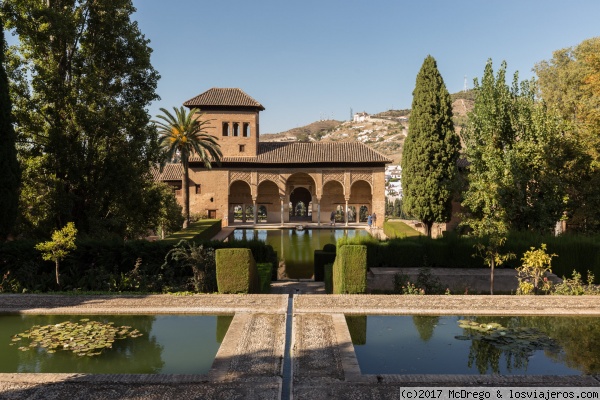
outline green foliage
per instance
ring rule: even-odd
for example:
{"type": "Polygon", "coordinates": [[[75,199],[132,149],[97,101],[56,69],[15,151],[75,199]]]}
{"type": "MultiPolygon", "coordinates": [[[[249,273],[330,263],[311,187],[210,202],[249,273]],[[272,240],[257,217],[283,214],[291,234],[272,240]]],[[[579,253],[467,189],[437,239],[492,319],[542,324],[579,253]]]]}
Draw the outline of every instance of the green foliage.
{"type": "Polygon", "coordinates": [[[415,236],[419,236],[420,233],[403,222],[400,221],[386,220],[383,225],[383,230],[385,235],[389,238],[399,238],[415,236]]]}
{"type": "Polygon", "coordinates": [[[197,243],[209,241],[222,229],[221,224],[221,220],[211,220],[207,219],[191,223],[188,227],[172,234],[162,241],[173,244],[182,240],[193,241],[197,243]]]}
{"type": "Polygon", "coordinates": [[[562,171],[567,184],[569,192],[567,216],[570,229],[586,232],[600,232],[600,135],[600,114],[598,110],[600,106],[600,36],[585,40],[575,47],[556,50],[551,60],[539,62],[534,69],[538,77],[541,96],[546,104],[556,110],[570,124],[564,134],[578,145],[573,149],[578,158],[562,171]]]}
{"type": "Polygon", "coordinates": [[[412,284],[407,276],[399,273],[394,275],[394,293],[413,295],[438,294],[442,294],[445,292],[439,278],[433,275],[429,266],[425,259],[423,267],[419,268],[419,272],[415,282],[412,284]]]}
{"type": "Polygon", "coordinates": [[[8,79],[5,69],[5,50],[4,27],[2,15],[0,13],[0,125],[0,234],[0,241],[3,241],[6,237],[12,233],[18,212],[19,190],[21,174],[20,167],[17,158],[16,145],[16,135],[12,123],[12,104],[9,95],[9,90],[8,79]]]}
{"type": "Polygon", "coordinates": [[[257,293],[259,290],[258,274],[256,265],[250,249],[234,248],[228,249],[220,249],[216,250],[216,260],[217,284],[219,293],[257,293]]]}
{"type": "Polygon", "coordinates": [[[517,294],[536,294],[541,289],[545,291],[549,289],[547,282],[544,278],[546,273],[551,273],[551,262],[552,258],[558,256],[555,254],[546,254],[547,245],[543,243],[537,251],[535,247],[531,247],[529,251],[525,252],[521,259],[523,262],[521,266],[516,268],[519,285],[517,290],[517,294]]]}
{"type": "Polygon", "coordinates": [[[600,295],[600,287],[594,284],[595,277],[589,270],[587,274],[587,283],[583,283],[582,277],[580,273],[574,270],[572,274],[572,278],[567,278],[563,276],[563,281],[560,283],[552,286],[549,291],[554,295],[600,295]]]}
{"type": "Polygon", "coordinates": [[[54,353],[59,350],[70,351],[79,356],[98,356],[106,349],[110,349],[115,341],[127,338],[135,338],[143,336],[137,329],[133,329],[129,326],[115,326],[112,322],[104,323],[83,318],[78,322],[67,321],[57,324],[42,326],[37,325],[12,337],[12,345],[23,342],[29,345],[18,347],[22,351],[28,351],[38,347],[45,348],[48,353],[54,353]]]}
{"type": "Polygon", "coordinates": [[[73,222],[70,222],[61,229],[53,232],[51,241],[41,242],[34,247],[42,253],[42,259],[49,261],[54,261],[56,266],[56,284],[60,286],[59,271],[59,267],[60,261],[64,259],[72,250],[76,249],[75,240],[77,234],[77,230],[73,222]]]}
{"type": "Polygon", "coordinates": [[[184,219],[182,212],[182,208],[177,201],[171,187],[165,183],[159,182],[154,183],[154,189],[156,193],[157,199],[160,204],[159,211],[156,217],[157,217],[155,231],[160,231],[161,237],[162,239],[173,232],[179,231],[183,223],[184,219]]]}
{"type": "Polygon", "coordinates": [[[448,222],[451,217],[451,205],[454,189],[454,184],[460,147],[460,141],[454,130],[451,100],[433,57],[427,56],[417,76],[413,97],[409,133],[405,141],[402,159],[402,168],[403,208],[406,213],[422,221],[427,228],[428,236],[431,236],[431,228],[434,222],[448,222]]]}
{"type": "Polygon", "coordinates": [[[425,290],[416,286],[415,284],[411,283],[407,276],[399,273],[394,275],[394,293],[397,293],[405,295],[425,295],[425,290]]]}
{"type": "Polygon", "coordinates": [[[314,279],[317,283],[324,280],[324,266],[334,262],[336,257],[335,248],[334,246],[334,252],[322,250],[314,250],[314,279]]]}
{"type": "Polygon", "coordinates": [[[202,245],[199,245],[194,242],[190,242],[182,240],[169,251],[165,257],[165,262],[162,268],[169,268],[169,264],[175,263],[180,268],[189,269],[184,274],[189,277],[191,269],[191,277],[190,282],[194,291],[204,293],[212,293],[217,291],[215,252],[213,248],[206,248],[202,245]]]}
{"type": "Polygon", "coordinates": [[[203,120],[199,109],[191,109],[188,113],[185,107],[181,106],[179,110],[174,106],[175,116],[163,108],[159,108],[163,114],[156,117],[163,121],[153,121],[157,127],[160,135],[159,144],[165,154],[166,161],[172,161],[176,156],[180,157],[184,172],[182,180],[183,211],[185,220],[183,227],[186,228],[190,222],[189,199],[189,160],[192,155],[201,161],[207,169],[211,169],[213,161],[219,165],[222,154],[216,137],[206,133],[210,120],[203,120]]]}
{"type": "Polygon", "coordinates": [[[566,208],[567,190],[562,171],[568,163],[573,162],[573,143],[563,134],[565,126],[561,119],[535,100],[536,85],[533,81],[518,82],[518,74],[514,75],[512,88],[506,84],[506,62],[502,64],[495,77],[491,60],[485,66],[481,85],[475,80],[476,99],[474,109],[469,115],[469,122],[463,133],[468,163],[468,188],[464,194],[462,204],[467,210],[467,217],[464,224],[471,227],[477,236],[485,236],[495,231],[502,237],[507,230],[525,230],[543,233],[550,233],[566,208]]]}
{"type": "Polygon", "coordinates": [[[324,280],[325,290],[326,294],[332,294],[333,292],[333,263],[329,263],[324,265],[324,277],[323,282],[324,280]]]}
{"type": "Polygon", "coordinates": [[[271,290],[271,279],[273,272],[272,273],[273,265],[270,263],[256,263],[257,267],[260,285],[259,293],[265,294],[269,294],[271,290]]]}
{"type": "MultiPolygon", "coordinates": [[[[7,52],[7,71],[9,75],[15,125],[19,144],[19,159],[25,164],[30,158],[41,164],[39,175],[46,172],[48,177],[38,181],[33,170],[23,177],[23,195],[40,199],[33,213],[25,212],[22,227],[40,228],[38,232],[22,231],[29,237],[61,226],[72,220],[82,232],[95,236],[117,235],[130,238],[144,235],[149,227],[147,216],[156,213],[146,197],[152,181],[149,171],[150,165],[158,161],[155,129],[150,126],[146,110],[149,104],[159,98],[155,92],[159,76],[151,66],[148,42],[131,16],[135,11],[131,0],[59,2],[35,2],[19,0],[4,0],[2,6],[2,13],[8,28],[15,31],[20,42],[7,52]]],[[[24,198],[20,204],[28,204],[24,198]]]]}
{"type": "Polygon", "coordinates": [[[365,293],[367,280],[367,248],[363,245],[344,245],[338,249],[335,261],[333,265],[333,293],[338,294],[352,294],[365,293]]]}

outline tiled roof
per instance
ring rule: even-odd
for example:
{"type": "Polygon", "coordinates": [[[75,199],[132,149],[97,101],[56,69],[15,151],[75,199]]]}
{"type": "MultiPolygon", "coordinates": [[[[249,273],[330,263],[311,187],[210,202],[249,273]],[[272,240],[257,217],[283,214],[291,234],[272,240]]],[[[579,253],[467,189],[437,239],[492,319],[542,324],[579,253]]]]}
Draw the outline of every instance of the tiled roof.
{"type": "MultiPolygon", "coordinates": [[[[257,157],[223,157],[221,161],[225,163],[279,164],[304,164],[325,163],[329,164],[334,163],[391,163],[391,160],[362,143],[358,142],[326,143],[313,143],[295,142],[289,143],[267,142],[259,142],[258,147],[258,153],[257,157]]],[[[190,162],[199,161],[197,157],[191,157],[190,162]]]]}
{"type": "Polygon", "coordinates": [[[174,181],[181,180],[183,175],[183,167],[181,163],[175,163],[171,164],[166,164],[163,169],[161,174],[159,167],[151,168],[151,172],[152,176],[155,181],[174,181]]]}
{"type": "Polygon", "coordinates": [[[198,107],[202,109],[203,106],[216,106],[239,107],[254,107],[262,110],[266,109],[262,105],[239,88],[211,88],[205,92],[183,103],[186,107],[198,107]]]}
{"type": "Polygon", "coordinates": [[[285,163],[285,164],[308,163],[391,163],[391,160],[362,143],[358,142],[324,143],[309,143],[299,142],[287,143],[265,142],[259,144],[257,160],[258,163],[285,163]]]}

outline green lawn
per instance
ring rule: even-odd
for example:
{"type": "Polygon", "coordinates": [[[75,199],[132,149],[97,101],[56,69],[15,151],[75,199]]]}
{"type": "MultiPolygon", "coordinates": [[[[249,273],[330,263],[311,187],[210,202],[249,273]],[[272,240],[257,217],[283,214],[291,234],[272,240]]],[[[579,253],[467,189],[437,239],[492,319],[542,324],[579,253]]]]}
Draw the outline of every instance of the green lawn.
{"type": "Polygon", "coordinates": [[[419,232],[403,222],[396,220],[389,220],[384,222],[384,234],[389,238],[393,238],[395,237],[400,238],[404,237],[421,236],[420,232],[419,232]]]}
{"type": "Polygon", "coordinates": [[[208,241],[221,230],[221,220],[213,219],[204,219],[191,223],[189,227],[180,231],[174,233],[165,238],[164,241],[172,242],[175,244],[184,239],[190,241],[194,241],[198,242],[203,241],[208,241]]]}

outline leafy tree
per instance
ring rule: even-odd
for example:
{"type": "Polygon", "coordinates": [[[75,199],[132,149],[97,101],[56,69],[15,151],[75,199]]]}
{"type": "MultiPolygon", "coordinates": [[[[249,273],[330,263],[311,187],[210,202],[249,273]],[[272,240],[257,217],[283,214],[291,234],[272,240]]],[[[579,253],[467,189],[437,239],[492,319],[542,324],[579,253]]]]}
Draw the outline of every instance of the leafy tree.
{"type": "Polygon", "coordinates": [[[57,286],[60,286],[59,271],[59,267],[60,261],[64,259],[69,253],[72,250],[76,249],[75,240],[77,234],[77,230],[73,222],[68,222],[61,230],[57,230],[52,233],[52,240],[40,243],[35,246],[36,249],[42,252],[43,259],[47,261],[55,261],[55,273],[57,286]]]}
{"type": "Polygon", "coordinates": [[[4,35],[4,26],[2,16],[0,14],[0,172],[0,241],[4,240],[12,231],[18,212],[18,208],[20,177],[20,170],[15,146],[16,136],[12,124],[12,104],[10,100],[8,89],[8,79],[4,65],[5,44],[4,35]]]}
{"type": "Polygon", "coordinates": [[[518,74],[514,75],[512,88],[505,83],[506,63],[502,63],[495,78],[491,59],[486,65],[481,84],[476,80],[475,87],[477,94],[474,109],[469,115],[469,122],[463,134],[466,146],[466,154],[469,162],[468,181],[469,187],[464,196],[463,205],[467,207],[471,216],[476,219],[490,218],[494,221],[503,221],[506,229],[529,230],[541,233],[550,233],[566,208],[566,184],[563,174],[566,165],[573,160],[573,143],[563,135],[565,127],[563,121],[547,109],[544,104],[535,102],[535,81],[518,82],[518,74]]]}
{"type": "Polygon", "coordinates": [[[155,189],[159,197],[160,205],[159,213],[157,215],[158,219],[156,223],[157,226],[160,230],[161,238],[164,239],[166,235],[179,230],[184,222],[184,218],[182,212],[182,208],[177,201],[174,195],[173,191],[169,185],[162,183],[156,183],[155,189]]]}
{"type": "Polygon", "coordinates": [[[428,236],[431,236],[431,229],[434,222],[448,222],[451,217],[451,203],[453,196],[453,187],[456,174],[456,162],[459,156],[460,142],[453,125],[451,99],[433,57],[427,56],[417,76],[413,97],[410,128],[404,146],[402,161],[403,210],[407,214],[415,216],[426,226],[428,236]]]}
{"type": "Polygon", "coordinates": [[[21,160],[35,159],[51,178],[46,181],[50,186],[40,185],[36,180],[24,179],[23,193],[45,198],[48,210],[35,221],[24,221],[42,231],[65,225],[65,221],[74,221],[82,231],[99,235],[108,232],[130,237],[138,236],[144,233],[146,222],[141,212],[147,211],[147,194],[152,181],[148,172],[151,165],[159,160],[155,129],[149,122],[146,106],[158,98],[155,92],[159,76],[150,63],[151,48],[131,16],[135,10],[130,0],[99,1],[87,0],[54,0],[50,1],[6,0],[1,5],[9,27],[18,35],[19,43],[8,51],[8,66],[21,160]]]}
{"type": "Polygon", "coordinates": [[[163,121],[153,121],[159,129],[159,143],[165,153],[168,160],[172,160],[176,155],[180,157],[184,172],[182,182],[184,225],[184,229],[188,226],[190,221],[189,200],[189,159],[193,156],[199,159],[207,169],[212,168],[213,161],[219,164],[222,154],[216,137],[206,133],[206,127],[210,124],[210,120],[202,120],[198,109],[192,109],[188,112],[183,106],[179,109],[173,108],[175,115],[163,108],[159,109],[164,114],[156,116],[163,121]]]}
{"type": "Polygon", "coordinates": [[[565,175],[569,180],[569,213],[570,226],[585,231],[600,231],[600,111],[600,50],[600,37],[595,37],[584,41],[576,46],[555,51],[551,60],[539,62],[534,69],[537,74],[541,96],[548,105],[559,112],[562,117],[571,124],[570,128],[566,133],[580,146],[581,152],[585,153],[586,157],[580,157],[577,162],[572,164],[565,175]]]}

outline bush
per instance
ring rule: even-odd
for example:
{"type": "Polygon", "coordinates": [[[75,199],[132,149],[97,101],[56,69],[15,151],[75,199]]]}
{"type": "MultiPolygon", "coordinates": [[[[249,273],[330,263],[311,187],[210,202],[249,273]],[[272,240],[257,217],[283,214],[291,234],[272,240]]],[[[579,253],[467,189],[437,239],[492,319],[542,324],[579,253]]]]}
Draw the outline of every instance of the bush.
{"type": "Polygon", "coordinates": [[[256,265],[250,249],[240,248],[232,248],[228,249],[220,249],[216,250],[216,260],[217,284],[219,293],[257,293],[259,290],[258,273],[256,265]]]}
{"type": "Polygon", "coordinates": [[[336,254],[334,245],[328,244],[330,245],[325,245],[323,250],[314,250],[314,279],[317,283],[324,280],[324,266],[335,261],[336,254]],[[330,249],[333,248],[333,252],[328,251],[325,249],[330,249]]]}
{"type": "Polygon", "coordinates": [[[257,269],[259,277],[259,284],[260,288],[259,293],[269,294],[271,289],[271,283],[272,271],[273,267],[271,263],[257,263],[257,269]]]}
{"type": "Polygon", "coordinates": [[[326,294],[332,294],[333,292],[333,263],[329,263],[324,265],[324,280],[325,290],[326,294]]]}
{"type": "Polygon", "coordinates": [[[361,293],[365,293],[366,289],[367,273],[367,248],[363,245],[346,245],[339,248],[333,267],[333,292],[336,294],[343,294],[347,293],[352,294],[361,293]]]}

